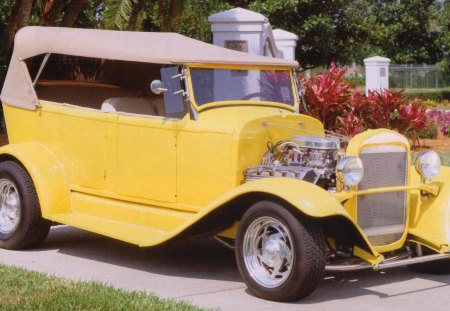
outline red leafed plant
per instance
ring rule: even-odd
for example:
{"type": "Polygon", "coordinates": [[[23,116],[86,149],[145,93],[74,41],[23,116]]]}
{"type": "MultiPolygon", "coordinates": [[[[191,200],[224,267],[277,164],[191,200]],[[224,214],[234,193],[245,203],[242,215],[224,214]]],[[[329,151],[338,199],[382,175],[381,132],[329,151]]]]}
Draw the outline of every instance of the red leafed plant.
{"type": "Polygon", "coordinates": [[[343,116],[345,111],[345,105],[349,98],[350,97],[349,86],[343,77],[346,71],[345,69],[339,69],[334,62],[331,65],[329,72],[320,75],[305,82],[305,98],[308,105],[308,112],[311,116],[315,117],[323,122],[325,128],[332,130],[336,130],[336,125],[338,117],[343,116]]]}
{"type": "Polygon", "coordinates": [[[410,104],[406,104],[398,107],[398,111],[400,118],[400,130],[402,133],[411,132],[412,146],[420,146],[419,135],[419,131],[425,128],[429,125],[427,120],[426,109],[426,105],[422,104],[416,97],[410,104]]]}
{"type": "Polygon", "coordinates": [[[419,131],[427,127],[426,107],[416,100],[409,104],[402,91],[385,90],[379,91],[369,91],[367,97],[356,90],[352,92],[349,84],[344,77],[346,70],[338,68],[335,63],[331,63],[330,71],[304,82],[305,88],[305,98],[308,110],[306,113],[322,121],[325,128],[351,137],[366,129],[385,128],[395,129],[403,133],[410,132],[413,140],[413,146],[419,144],[418,135],[419,131]]]}
{"type": "Polygon", "coordinates": [[[373,114],[369,117],[371,117],[370,123],[370,127],[379,128],[391,128],[392,115],[400,106],[405,105],[407,100],[403,95],[403,91],[384,90],[380,91],[370,91],[369,89],[367,98],[369,103],[373,108],[373,114]]]}
{"type": "Polygon", "coordinates": [[[340,133],[347,136],[352,137],[361,132],[363,128],[363,125],[360,119],[357,118],[353,113],[349,113],[346,117],[338,117],[338,118],[340,125],[340,133]]]}

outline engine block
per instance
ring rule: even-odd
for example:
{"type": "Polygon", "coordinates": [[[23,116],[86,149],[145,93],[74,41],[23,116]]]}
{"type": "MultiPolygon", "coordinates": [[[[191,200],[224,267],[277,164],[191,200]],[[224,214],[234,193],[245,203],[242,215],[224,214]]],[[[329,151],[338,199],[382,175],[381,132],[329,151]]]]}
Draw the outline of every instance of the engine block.
{"type": "Polygon", "coordinates": [[[319,183],[327,187],[331,187],[335,182],[335,172],[340,144],[339,138],[327,136],[323,137],[303,136],[294,136],[291,140],[280,141],[273,145],[268,142],[268,150],[263,156],[259,166],[247,168],[244,172],[246,182],[261,178],[278,177],[283,177],[294,178],[304,180],[315,184],[319,183]]]}

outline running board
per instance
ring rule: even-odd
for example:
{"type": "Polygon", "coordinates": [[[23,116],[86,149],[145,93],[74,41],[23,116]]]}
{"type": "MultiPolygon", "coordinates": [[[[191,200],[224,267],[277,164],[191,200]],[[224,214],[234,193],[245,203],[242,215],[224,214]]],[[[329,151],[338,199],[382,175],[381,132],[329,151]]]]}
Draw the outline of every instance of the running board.
{"type": "Polygon", "coordinates": [[[387,260],[377,265],[372,265],[366,262],[360,264],[346,265],[345,264],[339,265],[328,265],[325,267],[325,271],[330,272],[354,271],[372,268],[373,270],[377,271],[392,268],[408,265],[421,263],[434,261],[444,259],[450,259],[450,254],[446,253],[447,254],[437,254],[418,257],[404,259],[394,260],[387,260]]]}

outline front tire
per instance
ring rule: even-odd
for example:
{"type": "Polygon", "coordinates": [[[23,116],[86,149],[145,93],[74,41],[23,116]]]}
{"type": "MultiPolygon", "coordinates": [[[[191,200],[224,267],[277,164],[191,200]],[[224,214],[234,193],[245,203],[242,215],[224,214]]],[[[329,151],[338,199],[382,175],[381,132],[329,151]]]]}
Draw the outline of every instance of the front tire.
{"type": "Polygon", "coordinates": [[[12,161],[0,162],[0,247],[13,250],[23,249],[35,247],[41,244],[47,236],[50,228],[50,222],[42,218],[38,198],[32,181],[30,177],[23,167],[17,163],[12,161]]]}
{"type": "Polygon", "coordinates": [[[257,296],[261,298],[276,301],[291,301],[306,297],[316,289],[323,277],[325,265],[325,245],[323,233],[320,227],[312,221],[302,218],[298,218],[282,206],[273,202],[262,201],[255,204],[246,212],[241,220],[236,239],[236,258],[239,270],[248,288],[257,296]]]}

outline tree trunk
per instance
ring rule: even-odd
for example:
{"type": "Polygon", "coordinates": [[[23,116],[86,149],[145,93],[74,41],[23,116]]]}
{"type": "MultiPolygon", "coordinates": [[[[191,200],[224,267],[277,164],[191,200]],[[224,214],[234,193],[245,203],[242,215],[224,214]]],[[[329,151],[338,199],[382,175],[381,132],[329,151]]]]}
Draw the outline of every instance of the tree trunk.
{"type": "Polygon", "coordinates": [[[46,0],[43,6],[43,9],[40,17],[38,23],[38,25],[42,26],[46,26],[55,25],[58,15],[62,10],[64,6],[65,2],[64,0],[46,0]]]}
{"type": "Polygon", "coordinates": [[[135,5],[134,3],[133,9],[130,16],[128,24],[128,30],[134,31],[137,30],[138,25],[137,25],[139,14],[142,10],[143,9],[144,1],[142,0],[136,0],[135,5]]]}
{"type": "Polygon", "coordinates": [[[86,0],[72,0],[65,11],[65,13],[62,20],[60,24],[61,27],[73,27],[76,21],[79,14],[83,8],[83,7],[86,2],[86,0]]]}
{"type": "Polygon", "coordinates": [[[5,34],[3,45],[4,51],[3,49],[3,53],[7,58],[10,54],[13,43],[15,35],[19,29],[28,25],[31,12],[33,5],[33,0],[16,0],[10,17],[8,23],[5,34]]]}
{"type": "Polygon", "coordinates": [[[183,5],[184,1],[182,0],[158,0],[158,14],[160,19],[161,27],[161,31],[168,32],[172,30],[172,23],[175,19],[181,15],[183,9],[183,5]]]}

